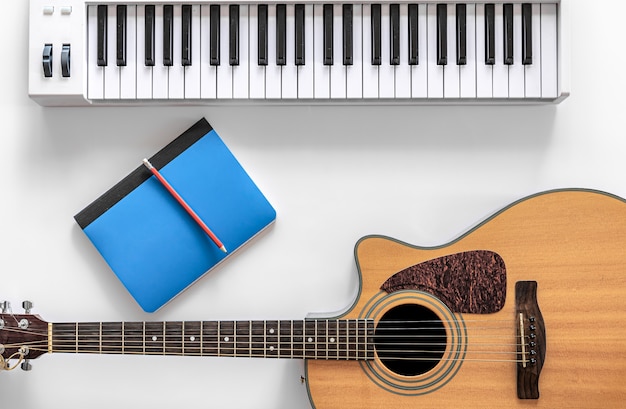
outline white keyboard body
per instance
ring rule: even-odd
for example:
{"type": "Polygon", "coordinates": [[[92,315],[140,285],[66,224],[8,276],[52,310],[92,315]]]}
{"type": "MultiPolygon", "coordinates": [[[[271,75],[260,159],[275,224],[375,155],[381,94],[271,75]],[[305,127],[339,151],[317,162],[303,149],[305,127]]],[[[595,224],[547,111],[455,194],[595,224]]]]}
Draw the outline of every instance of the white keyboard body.
{"type": "Polygon", "coordinates": [[[29,55],[29,96],[43,106],[125,105],[276,104],[499,104],[557,103],[569,95],[568,0],[490,2],[466,0],[466,64],[458,65],[455,60],[456,38],[455,2],[447,0],[417,2],[401,0],[388,3],[365,1],[353,4],[353,59],[350,65],[342,64],[342,4],[314,0],[286,2],[286,64],[276,65],[276,2],[262,3],[258,1],[136,1],[125,3],[104,0],[95,2],[80,0],[30,0],[29,55]],[[532,3],[532,64],[522,65],[518,40],[521,36],[521,3],[532,3]],[[209,63],[210,5],[221,5],[221,66],[209,63]],[[323,4],[334,4],[334,65],[325,65],[323,61],[323,4]],[[97,65],[97,9],[99,5],[108,5],[108,65],[97,65]],[[513,4],[514,63],[503,64],[503,4],[513,4]],[[126,66],[116,66],[116,6],[126,4],[126,66]],[[258,4],[268,4],[268,65],[258,65],[258,4]],[[154,5],[156,10],[154,47],[156,55],[154,66],[145,66],[145,5],[154,5]],[[410,3],[417,4],[419,63],[408,64],[408,25],[407,8],[410,3]],[[294,4],[304,4],[304,65],[294,64],[294,4]],[[447,4],[447,65],[437,64],[437,4],[447,4]],[[173,64],[168,66],[163,65],[163,5],[173,5],[173,64]],[[239,65],[229,65],[229,6],[239,4],[239,65]],[[485,64],[485,4],[495,4],[495,64],[485,64]],[[191,5],[191,65],[181,65],[181,7],[191,5]],[[382,57],[379,65],[372,65],[372,4],[381,4],[380,44],[382,57]],[[399,64],[391,65],[389,56],[393,33],[389,21],[391,3],[399,5],[399,64]]]}

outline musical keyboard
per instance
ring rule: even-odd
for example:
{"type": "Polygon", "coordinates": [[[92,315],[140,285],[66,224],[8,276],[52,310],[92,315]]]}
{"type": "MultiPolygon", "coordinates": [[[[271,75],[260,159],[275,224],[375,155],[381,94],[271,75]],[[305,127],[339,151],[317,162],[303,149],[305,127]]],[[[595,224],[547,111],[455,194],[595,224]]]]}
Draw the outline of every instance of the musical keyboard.
{"type": "Polygon", "coordinates": [[[29,55],[29,95],[40,104],[48,106],[255,103],[431,104],[496,103],[559,103],[568,93],[567,0],[533,0],[498,2],[463,1],[390,1],[331,2],[315,0],[282,2],[238,1],[138,1],[30,0],[29,55]]]}

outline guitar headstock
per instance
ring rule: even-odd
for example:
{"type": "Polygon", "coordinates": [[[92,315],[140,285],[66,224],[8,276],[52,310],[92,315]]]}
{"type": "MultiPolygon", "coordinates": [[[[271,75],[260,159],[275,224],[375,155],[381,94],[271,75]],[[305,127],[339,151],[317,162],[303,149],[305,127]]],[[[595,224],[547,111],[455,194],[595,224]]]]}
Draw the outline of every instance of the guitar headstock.
{"type": "Polygon", "coordinates": [[[4,300],[0,305],[0,370],[5,369],[14,369],[17,365],[21,363],[21,368],[27,370],[31,368],[28,360],[36,358],[48,351],[48,323],[42,320],[39,316],[31,314],[32,303],[28,301],[24,301],[23,306],[25,310],[25,314],[14,314],[11,309],[10,303],[4,300]]]}

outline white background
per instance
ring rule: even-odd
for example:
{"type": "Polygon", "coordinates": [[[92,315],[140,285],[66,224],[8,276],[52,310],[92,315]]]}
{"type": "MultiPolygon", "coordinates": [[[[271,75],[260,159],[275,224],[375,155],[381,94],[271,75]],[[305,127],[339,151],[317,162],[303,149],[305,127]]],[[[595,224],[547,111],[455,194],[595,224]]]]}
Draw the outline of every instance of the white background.
{"type": "MultiPolygon", "coordinates": [[[[357,280],[352,247],[365,234],[383,234],[414,244],[428,246],[446,243],[503,206],[526,195],[553,188],[574,187],[601,189],[626,198],[626,138],[625,123],[626,59],[624,25],[626,1],[571,1],[571,97],[556,106],[270,107],[262,106],[228,107],[42,108],[27,96],[28,1],[3,1],[2,58],[0,65],[0,299],[10,300],[17,313],[23,298],[35,302],[35,312],[50,321],[300,319],[310,312],[336,311],[350,304],[357,280]],[[212,124],[277,209],[277,224],[257,241],[155,314],[142,313],[73,220],[72,216],[202,116],[212,124]]],[[[0,407],[5,408],[248,408],[310,408],[305,386],[301,384],[302,361],[218,358],[101,356],[56,354],[33,361],[33,371],[0,372],[0,407]]]]}

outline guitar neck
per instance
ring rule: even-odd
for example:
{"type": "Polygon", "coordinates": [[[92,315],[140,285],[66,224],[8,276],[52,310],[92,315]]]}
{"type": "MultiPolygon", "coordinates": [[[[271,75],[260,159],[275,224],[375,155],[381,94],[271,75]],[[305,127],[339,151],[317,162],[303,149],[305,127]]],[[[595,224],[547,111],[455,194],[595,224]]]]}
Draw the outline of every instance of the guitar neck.
{"type": "Polygon", "coordinates": [[[153,355],[253,357],[274,358],[362,360],[374,358],[374,325],[372,320],[276,320],[272,321],[203,321],[149,322],[104,322],[50,323],[48,334],[48,352],[77,353],[153,355]]]}

